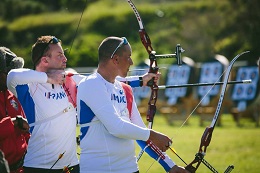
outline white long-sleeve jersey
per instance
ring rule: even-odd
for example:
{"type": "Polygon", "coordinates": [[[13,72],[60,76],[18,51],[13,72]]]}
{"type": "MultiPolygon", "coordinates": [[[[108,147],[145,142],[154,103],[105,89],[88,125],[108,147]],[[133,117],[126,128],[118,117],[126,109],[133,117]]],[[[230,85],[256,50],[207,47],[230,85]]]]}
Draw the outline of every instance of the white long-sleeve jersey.
{"type": "MultiPolygon", "coordinates": [[[[78,88],[77,104],[79,116],[78,116],[81,129],[81,141],[80,145],[81,149],[80,164],[80,172],[83,173],[129,173],[138,171],[138,166],[136,161],[135,152],[134,140],[138,140],[144,142],[148,140],[150,134],[150,130],[146,128],[139,113],[135,102],[132,103],[131,119],[127,107],[127,102],[126,97],[120,82],[116,80],[114,83],[108,83],[100,74],[96,73],[83,80],[82,80],[78,88]]],[[[167,171],[175,164],[173,163],[168,156],[164,161],[160,161],[167,171]]]]}
{"type": "MultiPolygon", "coordinates": [[[[74,81],[66,80],[66,85],[65,89],[70,89],[68,96],[64,89],[64,86],[56,84],[54,85],[47,82],[47,77],[46,73],[27,69],[14,69],[8,74],[7,81],[8,88],[17,96],[22,105],[31,128],[30,127],[31,136],[24,162],[24,166],[31,167],[49,169],[57,160],[60,154],[64,153],[63,157],[56,163],[53,169],[62,169],[68,165],[73,166],[79,163],[77,158],[76,149],[76,111],[75,107],[76,99],[71,97],[76,97],[77,87],[78,83],[86,76],[78,75],[74,75],[70,78],[74,81]]],[[[139,86],[138,77],[133,77],[124,80],[132,81],[137,86],[139,86]]]]}
{"type": "MultiPolygon", "coordinates": [[[[29,141],[27,152],[24,162],[24,166],[31,167],[49,169],[55,162],[58,158],[60,154],[64,153],[63,157],[56,163],[53,169],[62,169],[68,165],[73,166],[79,164],[76,152],[76,142],[75,138],[76,132],[76,110],[70,103],[62,85],[47,83],[47,77],[46,73],[27,69],[15,69],[8,74],[7,83],[10,90],[17,96],[23,107],[30,127],[31,137],[29,141]]],[[[76,75],[72,76],[77,84],[82,78],[82,76],[76,75]]]]}

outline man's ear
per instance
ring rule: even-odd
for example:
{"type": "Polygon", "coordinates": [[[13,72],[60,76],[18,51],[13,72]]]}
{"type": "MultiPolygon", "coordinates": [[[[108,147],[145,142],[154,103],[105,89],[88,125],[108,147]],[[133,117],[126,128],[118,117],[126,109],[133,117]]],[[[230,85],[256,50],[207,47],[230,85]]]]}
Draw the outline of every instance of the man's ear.
{"type": "Polygon", "coordinates": [[[48,63],[49,61],[48,57],[47,56],[43,56],[45,57],[42,57],[40,61],[42,61],[44,63],[48,63]]]}
{"type": "Polygon", "coordinates": [[[113,59],[112,59],[115,64],[119,64],[119,57],[116,55],[114,55],[113,59]]]}

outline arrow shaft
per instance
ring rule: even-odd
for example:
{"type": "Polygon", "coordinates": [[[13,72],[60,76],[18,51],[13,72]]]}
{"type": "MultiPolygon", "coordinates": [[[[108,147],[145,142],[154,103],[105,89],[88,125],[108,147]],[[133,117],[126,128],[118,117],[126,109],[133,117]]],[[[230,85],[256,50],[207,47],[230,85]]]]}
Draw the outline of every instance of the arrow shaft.
{"type": "Polygon", "coordinates": [[[187,164],[177,153],[172,147],[169,147],[170,150],[180,159],[183,163],[187,165],[187,164]]]}
{"type": "MultiPolygon", "coordinates": [[[[162,86],[158,86],[158,89],[174,88],[188,87],[201,86],[217,85],[222,85],[225,83],[223,82],[217,82],[215,83],[201,83],[187,84],[177,85],[173,85],[165,86],[167,85],[162,86]]],[[[230,81],[226,84],[247,84],[252,82],[251,79],[250,80],[234,81],[230,81]]]]}

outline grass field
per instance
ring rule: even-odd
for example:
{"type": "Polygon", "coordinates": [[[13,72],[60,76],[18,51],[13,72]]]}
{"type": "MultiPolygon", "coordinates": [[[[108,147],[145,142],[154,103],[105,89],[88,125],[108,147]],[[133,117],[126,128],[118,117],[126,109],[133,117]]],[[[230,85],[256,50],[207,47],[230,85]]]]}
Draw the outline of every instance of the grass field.
{"type": "MultiPolygon", "coordinates": [[[[242,121],[243,126],[238,128],[230,115],[222,115],[222,126],[216,127],[213,133],[212,139],[207,151],[205,158],[218,172],[223,173],[228,165],[234,164],[235,168],[231,173],[258,173],[260,169],[260,128],[256,128],[254,123],[246,120],[242,121]]],[[[205,122],[205,127],[199,127],[199,119],[196,115],[189,119],[189,125],[186,125],[180,128],[182,121],[177,121],[173,126],[169,126],[163,116],[155,116],[153,129],[157,130],[166,134],[170,137],[173,137],[173,147],[186,163],[190,163],[194,158],[195,153],[198,151],[201,137],[207,125],[210,125],[211,122],[205,122]]],[[[147,171],[150,166],[149,173],[160,173],[164,171],[157,162],[155,162],[146,154],[143,155],[138,164],[142,173],[147,171]]],[[[175,155],[168,149],[167,153],[178,165],[185,166],[185,164],[175,155]]],[[[197,172],[202,173],[208,173],[212,171],[201,164],[197,172]]],[[[139,147],[137,147],[137,153],[139,153],[139,147]]]]}
{"type": "MultiPolygon", "coordinates": [[[[254,123],[246,120],[242,121],[243,126],[238,128],[230,115],[222,115],[222,126],[216,127],[213,133],[212,139],[207,151],[205,158],[219,173],[224,172],[228,165],[234,165],[235,169],[231,173],[258,173],[260,169],[260,128],[256,128],[254,123]]],[[[177,121],[170,127],[163,116],[157,115],[155,116],[153,129],[154,129],[164,133],[170,137],[173,137],[173,143],[172,147],[176,150],[178,154],[185,162],[190,163],[194,158],[194,156],[198,150],[201,137],[207,125],[210,125],[211,122],[205,122],[205,127],[199,127],[199,119],[196,115],[189,119],[189,125],[185,125],[180,128],[182,121],[177,121]]],[[[147,172],[152,173],[163,173],[164,171],[159,164],[152,159],[144,152],[142,158],[138,161],[140,172],[143,173],[147,172]]],[[[168,149],[167,153],[178,165],[185,166],[185,164],[175,155],[168,149]]],[[[207,168],[202,163],[197,171],[199,173],[207,173],[212,172],[207,168]]],[[[140,149],[137,145],[136,150],[136,154],[139,154],[140,149]]]]}

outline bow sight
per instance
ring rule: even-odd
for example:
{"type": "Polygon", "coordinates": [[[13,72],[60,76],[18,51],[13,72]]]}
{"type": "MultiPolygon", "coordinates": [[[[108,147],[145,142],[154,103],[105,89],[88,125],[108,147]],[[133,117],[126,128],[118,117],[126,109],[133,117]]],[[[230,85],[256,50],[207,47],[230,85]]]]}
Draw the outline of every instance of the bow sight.
{"type": "Polygon", "coordinates": [[[161,59],[166,58],[173,58],[175,57],[177,61],[177,65],[182,65],[181,54],[182,53],[185,51],[180,45],[181,44],[177,44],[176,46],[176,50],[174,54],[166,54],[156,55],[156,52],[154,51],[152,51],[149,57],[149,59],[155,60],[159,58],[159,59],[163,58],[161,59]]]}

